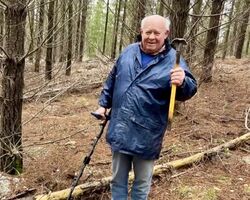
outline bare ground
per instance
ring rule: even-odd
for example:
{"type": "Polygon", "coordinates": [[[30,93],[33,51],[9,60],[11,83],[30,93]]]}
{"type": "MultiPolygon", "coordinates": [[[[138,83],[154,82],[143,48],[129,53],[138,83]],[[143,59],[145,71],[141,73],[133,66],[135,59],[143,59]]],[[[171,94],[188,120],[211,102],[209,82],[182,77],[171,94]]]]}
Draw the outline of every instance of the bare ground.
{"type": "MultiPolygon", "coordinates": [[[[28,188],[35,188],[35,194],[41,194],[64,189],[70,187],[73,177],[79,170],[83,159],[90,149],[94,139],[100,128],[98,122],[90,114],[97,106],[98,98],[101,88],[93,88],[86,90],[79,90],[75,92],[67,92],[68,88],[83,86],[87,87],[94,82],[102,82],[107,74],[111,65],[107,62],[104,67],[103,63],[90,61],[82,64],[75,63],[72,76],[66,79],[64,75],[58,75],[58,78],[44,87],[39,89],[43,76],[38,77],[29,67],[26,72],[26,96],[32,96],[32,100],[28,100],[24,105],[23,120],[24,172],[20,177],[20,184],[13,185],[12,196],[28,188]],[[49,95],[43,96],[46,89],[51,85],[51,89],[60,88],[56,93],[56,99],[49,95]]],[[[178,113],[175,118],[171,132],[166,133],[161,158],[156,162],[158,164],[186,157],[210,148],[249,132],[245,127],[245,110],[250,107],[250,59],[237,60],[229,59],[222,62],[218,60],[214,67],[213,82],[208,84],[202,83],[195,97],[180,106],[178,113]]],[[[164,200],[250,200],[250,164],[244,160],[250,156],[250,141],[244,145],[232,151],[227,151],[223,154],[201,163],[196,163],[189,168],[177,170],[154,178],[149,199],[164,200]]],[[[79,183],[89,182],[111,175],[111,153],[103,135],[89,165],[86,169],[79,183]]],[[[81,199],[110,199],[110,191],[102,191],[81,197],[81,199]]],[[[196,69],[194,73],[200,73],[196,69]]]]}

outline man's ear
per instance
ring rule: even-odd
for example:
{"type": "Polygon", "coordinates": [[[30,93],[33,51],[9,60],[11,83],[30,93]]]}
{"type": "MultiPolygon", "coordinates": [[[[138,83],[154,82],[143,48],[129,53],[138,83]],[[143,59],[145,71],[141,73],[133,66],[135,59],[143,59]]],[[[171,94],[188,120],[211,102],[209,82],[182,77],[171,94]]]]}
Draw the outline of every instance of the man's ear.
{"type": "Polygon", "coordinates": [[[168,29],[165,33],[167,39],[170,33],[170,31],[168,29]]]}

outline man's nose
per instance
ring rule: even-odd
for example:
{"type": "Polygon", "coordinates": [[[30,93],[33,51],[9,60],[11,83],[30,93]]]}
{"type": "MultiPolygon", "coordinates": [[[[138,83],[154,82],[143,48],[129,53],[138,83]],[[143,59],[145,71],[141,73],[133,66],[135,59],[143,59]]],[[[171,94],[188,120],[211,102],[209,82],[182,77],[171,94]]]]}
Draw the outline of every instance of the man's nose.
{"type": "Polygon", "coordinates": [[[155,34],[153,33],[152,32],[149,36],[149,39],[154,39],[155,38],[155,34]]]}

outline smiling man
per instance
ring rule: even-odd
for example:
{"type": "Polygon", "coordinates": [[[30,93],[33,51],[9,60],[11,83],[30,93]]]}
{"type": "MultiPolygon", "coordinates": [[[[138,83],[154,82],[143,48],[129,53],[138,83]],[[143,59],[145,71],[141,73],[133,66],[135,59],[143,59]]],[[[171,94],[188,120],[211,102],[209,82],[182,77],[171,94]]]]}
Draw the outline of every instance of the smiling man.
{"type": "Polygon", "coordinates": [[[143,200],[147,199],[150,189],[152,176],[153,172],[154,162],[159,156],[165,131],[166,131],[171,88],[171,83],[176,84],[177,88],[176,99],[184,101],[192,97],[196,92],[197,88],[196,81],[189,70],[185,61],[181,57],[180,67],[173,69],[175,62],[176,51],[171,46],[168,41],[169,29],[170,23],[169,19],[158,15],[152,15],[144,18],[141,23],[141,41],[130,45],[123,51],[116,62],[105,83],[99,101],[100,107],[94,112],[104,117],[107,109],[112,108],[111,118],[106,138],[112,150],[112,172],[111,191],[113,200],[127,200],[128,196],[128,177],[129,171],[133,168],[135,175],[135,179],[132,186],[131,195],[131,200],[143,200]]]}
{"type": "Polygon", "coordinates": [[[155,15],[144,18],[141,23],[141,35],[142,37],[141,48],[145,53],[155,55],[160,52],[160,51],[163,47],[165,39],[168,37],[169,33],[169,28],[170,22],[164,18],[160,16],[156,15],[155,15]]]}

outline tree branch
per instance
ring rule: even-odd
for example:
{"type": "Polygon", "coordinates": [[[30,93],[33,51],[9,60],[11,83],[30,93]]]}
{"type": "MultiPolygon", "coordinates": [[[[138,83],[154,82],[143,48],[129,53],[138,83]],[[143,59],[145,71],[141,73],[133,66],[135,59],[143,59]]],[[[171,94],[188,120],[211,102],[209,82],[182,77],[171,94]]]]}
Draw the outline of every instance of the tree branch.
{"type": "Polygon", "coordinates": [[[226,22],[222,24],[220,24],[217,26],[212,27],[208,28],[205,30],[198,33],[193,36],[191,37],[193,38],[188,38],[188,41],[186,42],[188,42],[194,38],[195,38],[200,35],[209,31],[209,30],[224,26],[229,24],[237,20],[234,19],[237,19],[237,15],[236,17],[227,22],[226,22]]]}
{"type": "MultiPolygon", "coordinates": [[[[217,25],[219,26],[210,27],[212,28],[207,28],[207,29],[196,34],[190,38],[186,37],[186,35],[190,35],[189,36],[191,35],[186,33],[184,37],[185,38],[187,38],[187,42],[191,41],[194,37],[195,38],[200,35],[207,32],[208,31],[215,28],[222,27],[226,25],[231,24],[233,22],[237,21],[241,21],[241,18],[240,18],[242,15],[238,16],[236,16],[230,20],[224,23],[217,25]]],[[[244,12],[249,12],[250,10],[250,8],[249,8],[244,12]]],[[[197,15],[197,17],[202,17],[202,15],[197,15]]],[[[218,15],[220,14],[216,14],[214,15],[218,15]]],[[[212,17],[212,16],[213,15],[209,16],[212,17]]]]}
{"type": "Polygon", "coordinates": [[[8,5],[1,0],[0,0],[0,4],[5,5],[3,6],[8,7],[8,5]]]}
{"type": "Polygon", "coordinates": [[[7,58],[11,58],[10,57],[6,51],[5,51],[3,47],[0,46],[0,50],[2,50],[2,51],[5,55],[7,58]]]}
{"type": "Polygon", "coordinates": [[[26,7],[27,7],[35,1],[36,0],[30,0],[26,3],[26,7]]]}
{"type": "Polygon", "coordinates": [[[226,15],[227,17],[228,13],[214,14],[208,15],[199,15],[188,13],[189,16],[196,17],[200,17],[198,18],[203,17],[213,17],[225,15],[226,15]]]}

